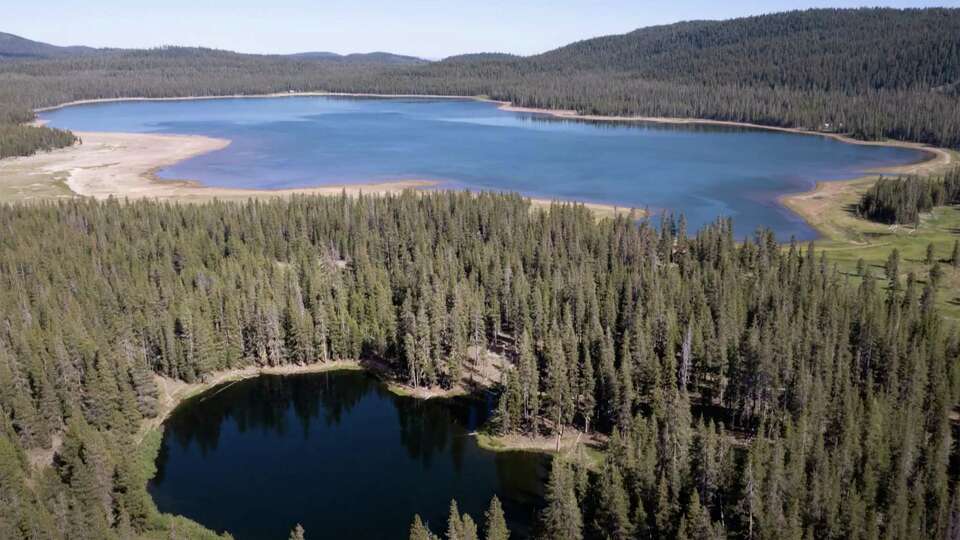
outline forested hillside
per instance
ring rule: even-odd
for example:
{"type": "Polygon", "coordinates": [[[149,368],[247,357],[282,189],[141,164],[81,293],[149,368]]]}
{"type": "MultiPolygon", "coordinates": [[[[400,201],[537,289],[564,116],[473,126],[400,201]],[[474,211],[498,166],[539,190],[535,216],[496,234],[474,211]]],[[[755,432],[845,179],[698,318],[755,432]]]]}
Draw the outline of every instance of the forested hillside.
{"type": "Polygon", "coordinates": [[[67,47],[56,46],[27,39],[11,34],[0,32],[0,61],[7,59],[38,58],[47,58],[90,54],[97,53],[96,49],[81,46],[67,47]]]}
{"type": "Polygon", "coordinates": [[[304,60],[321,60],[349,64],[376,64],[415,65],[428,63],[428,61],[417,57],[395,54],[386,52],[354,53],[343,55],[331,52],[307,52],[285,55],[285,57],[304,60]]]}
{"type": "Polygon", "coordinates": [[[540,212],[519,196],[440,192],[386,197],[338,197],[189,205],[79,201],[0,208],[0,538],[113,538],[165,529],[146,494],[144,472],[132,450],[141,420],[157,414],[156,374],[192,382],[227,368],[363,358],[382,359],[397,379],[415,385],[449,385],[474,361],[470,346],[503,349],[510,362],[492,430],[550,435],[571,426],[610,435],[605,464],[594,478],[559,461],[550,480],[543,529],[548,538],[717,537],[752,538],[942,538],[960,527],[950,416],[960,394],[960,344],[955,326],[944,324],[935,311],[936,284],[911,277],[903,286],[885,288],[868,277],[856,286],[810,248],[781,248],[767,232],[738,245],[726,220],[689,236],[682,219],[653,226],[623,217],[598,221],[583,207],[559,206],[540,212]],[[31,473],[26,458],[56,449],[52,466],[31,473]],[[720,411],[708,421],[694,413],[704,406],[720,411]]]}
{"type": "Polygon", "coordinates": [[[809,10],[723,21],[701,21],[646,28],[622,35],[586,40],[536,56],[521,57],[499,54],[470,54],[421,65],[374,62],[330,62],[321,58],[245,55],[213,50],[168,48],[144,51],[116,51],[94,55],[0,62],[0,101],[28,107],[47,106],[78,99],[132,96],[155,97],[307,91],[485,95],[526,106],[566,109],[601,115],[636,115],[717,119],[848,133],[865,139],[894,138],[954,147],[960,146],[960,18],[959,9],[862,9],[854,10],[809,10]]]}

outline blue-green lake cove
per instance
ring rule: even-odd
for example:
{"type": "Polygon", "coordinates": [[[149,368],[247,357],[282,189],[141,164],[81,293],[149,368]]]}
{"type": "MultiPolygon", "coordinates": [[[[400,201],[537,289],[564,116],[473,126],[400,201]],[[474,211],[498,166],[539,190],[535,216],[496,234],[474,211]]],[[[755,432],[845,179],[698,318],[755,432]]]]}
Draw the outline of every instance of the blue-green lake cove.
{"type": "Polygon", "coordinates": [[[185,515],[211,529],[230,532],[239,540],[285,538],[296,522],[305,526],[308,538],[405,538],[414,513],[418,513],[437,530],[445,530],[450,499],[456,497],[461,509],[480,521],[494,493],[500,498],[515,538],[525,538],[542,503],[543,484],[549,465],[547,456],[522,452],[490,452],[479,447],[471,433],[487,419],[488,405],[479,400],[465,399],[424,401],[390,394],[374,377],[358,370],[285,376],[269,375],[218,386],[181,404],[166,421],[155,476],[147,486],[160,511],[185,515]]]}
{"type": "Polygon", "coordinates": [[[438,180],[442,187],[513,191],[532,196],[605,203],[684,214],[692,230],[723,216],[733,218],[738,237],[751,234],[759,227],[770,227],[781,240],[815,238],[816,231],[778,202],[779,195],[810,190],[817,181],[853,178],[873,169],[917,162],[926,156],[914,149],[850,144],[824,137],[739,127],[560,120],[549,116],[501,111],[496,104],[471,100],[429,99],[371,99],[305,96],[279,98],[117,102],[68,107],[40,114],[51,126],[83,131],[196,134],[232,140],[227,148],[195,157],[158,171],[161,178],[195,180],[211,186],[246,188],[285,188],[412,179],[438,180]]]}

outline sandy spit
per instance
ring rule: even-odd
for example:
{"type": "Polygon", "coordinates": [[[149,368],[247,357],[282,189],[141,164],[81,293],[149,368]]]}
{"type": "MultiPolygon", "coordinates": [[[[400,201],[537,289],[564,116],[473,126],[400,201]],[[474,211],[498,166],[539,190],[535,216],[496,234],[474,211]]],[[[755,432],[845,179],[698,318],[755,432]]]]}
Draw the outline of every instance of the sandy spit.
{"type": "MultiPolygon", "coordinates": [[[[344,193],[350,196],[396,194],[409,189],[427,189],[440,186],[442,181],[430,179],[416,179],[363,183],[347,183],[304,188],[282,189],[250,189],[207,186],[191,180],[168,180],[157,178],[156,171],[197,155],[224,149],[230,144],[230,140],[191,135],[85,132],[75,132],[83,143],[71,147],[26,157],[0,160],[0,188],[5,179],[22,179],[17,176],[62,177],[67,188],[76,195],[98,199],[115,198],[138,199],[146,198],[179,201],[239,200],[288,196],[295,194],[320,195],[338,195],[344,193]]],[[[598,203],[578,203],[602,217],[629,213],[629,209],[598,203]]],[[[530,200],[535,207],[548,208],[555,200],[534,198],[530,200]]]]}
{"type": "Polygon", "coordinates": [[[76,132],[82,143],[72,147],[21,158],[0,161],[0,183],[6,170],[32,170],[39,174],[52,174],[65,173],[67,187],[77,195],[99,199],[111,197],[136,199],[151,198],[167,200],[200,201],[215,199],[239,199],[286,196],[296,193],[305,194],[334,195],[346,192],[348,195],[396,193],[404,190],[434,186],[438,182],[430,180],[410,180],[376,183],[331,185],[311,188],[271,190],[259,189],[240,189],[205,186],[189,180],[173,181],[157,179],[155,171],[194,156],[223,149],[231,143],[227,140],[201,136],[86,132],[76,132]]]}
{"type": "Polygon", "coordinates": [[[781,195],[778,200],[781,204],[801,217],[824,238],[831,239],[842,239],[844,235],[842,230],[838,228],[838,220],[849,219],[855,217],[847,208],[838,208],[838,201],[850,199],[857,200],[866,191],[883,175],[900,175],[933,176],[943,174],[957,165],[958,160],[955,153],[941,148],[901,143],[905,146],[921,149],[927,152],[931,157],[911,164],[876,169],[861,177],[845,180],[817,182],[811,190],[805,192],[781,195]]]}

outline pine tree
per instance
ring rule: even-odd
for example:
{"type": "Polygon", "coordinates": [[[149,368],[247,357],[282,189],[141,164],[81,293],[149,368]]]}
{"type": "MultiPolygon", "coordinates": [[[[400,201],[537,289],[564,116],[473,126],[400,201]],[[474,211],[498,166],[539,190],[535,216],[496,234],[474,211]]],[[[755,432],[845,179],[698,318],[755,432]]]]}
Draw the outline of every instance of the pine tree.
{"type": "Polygon", "coordinates": [[[479,540],[478,528],[472,517],[467,514],[463,514],[462,519],[462,534],[460,538],[463,540],[479,540]]]}
{"type": "Polygon", "coordinates": [[[498,498],[494,495],[485,514],[485,540],[508,540],[511,535],[507,526],[501,504],[498,498]]]}
{"type": "Polygon", "coordinates": [[[943,270],[939,263],[934,263],[929,272],[929,279],[930,285],[934,288],[938,287],[943,276],[943,270]]]}
{"type": "Polygon", "coordinates": [[[291,531],[288,540],[305,540],[305,532],[303,527],[298,523],[291,531]]]}
{"type": "Polygon", "coordinates": [[[887,278],[890,283],[892,289],[896,290],[900,290],[899,277],[899,264],[900,258],[898,249],[893,249],[888,257],[885,268],[887,278]]]}
{"type": "Polygon", "coordinates": [[[600,536],[616,540],[628,540],[634,536],[634,527],[630,519],[630,503],[619,468],[611,462],[612,458],[608,457],[601,472],[597,488],[597,514],[595,528],[600,536]]]}
{"type": "Polygon", "coordinates": [[[518,376],[522,394],[524,421],[535,435],[538,430],[538,420],[540,413],[540,383],[539,370],[533,349],[532,339],[529,333],[525,328],[520,337],[518,359],[518,376]]]}
{"type": "Polygon", "coordinates": [[[578,400],[579,411],[584,423],[584,433],[589,434],[590,432],[591,421],[595,413],[596,405],[596,383],[593,365],[589,351],[585,351],[579,379],[578,400]]]}
{"type": "Polygon", "coordinates": [[[458,509],[458,506],[455,500],[451,500],[448,517],[447,540],[466,540],[464,536],[464,526],[463,519],[458,509]]]}
{"type": "Polygon", "coordinates": [[[547,367],[546,392],[544,398],[544,410],[553,423],[553,429],[557,439],[557,451],[559,451],[564,427],[571,412],[569,405],[571,399],[567,369],[567,363],[560,343],[553,334],[554,338],[548,338],[546,359],[547,367]]]}
{"type": "Polygon", "coordinates": [[[558,457],[553,460],[551,471],[546,490],[546,506],[543,511],[542,518],[545,533],[547,537],[557,540],[578,540],[582,538],[582,517],[574,489],[574,482],[572,472],[569,464],[558,457]]]}
{"type": "Polygon", "coordinates": [[[409,540],[437,540],[437,538],[430,530],[427,525],[423,523],[418,513],[416,514],[411,525],[409,533],[409,540]]]}
{"type": "Polygon", "coordinates": [[[670,537],[670,532],[674,531],[674,517],[676,510],[674,502],[671,498],[669,487],[665,476],[661,476],[659,481],[657,490],[656,511],[654,519],[656,529],[662,536],[670,537]]]}
{"type": "Polygon", "coordinates": [[[146,480],[138,470],[135,461],[135,456],[126,456],[121,459],[116,468],[113,481],[113,496],[116,506],[115,513],[119,515],[121,507],[124,516],[133,530],[142,532],[147,529],[153,503],[144,488],[146,480]]]}
{"type": "Polygon", "coordinates": [[[705,507],[701,506],[699,495],[695,492],[691,495],[691,499],[686,516],[686,523],[688,524],[691,538],[708,540],[714,536],[714,533],[709,512],[705,507]]]}

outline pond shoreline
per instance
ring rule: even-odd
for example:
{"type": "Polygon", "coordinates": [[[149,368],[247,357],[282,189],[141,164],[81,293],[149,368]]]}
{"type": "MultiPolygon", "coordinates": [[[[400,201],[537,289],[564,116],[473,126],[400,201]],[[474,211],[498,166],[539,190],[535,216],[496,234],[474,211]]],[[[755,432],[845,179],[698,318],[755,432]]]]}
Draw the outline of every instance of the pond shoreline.
{"type": "Polygon", "coordinates": [[[319,499],[340,506],[330,520],[343,533],[343,515],[357,511],[337,495],[334,486],[343,487],[351,498],[365,492],[371,501],[393,500],[396,487],[405,486],[411,477],[434,480],[412,500],[403,496],[394,502],[404,510],[380,515],[390,529],[407,529],[412,513],[433,513],[433,522],[454,497],[480,514],[494,492],[505,501],[508,521],[516,521],[522,531],[536,506],[549,460],[546,452],[526,451],[502,455],[483,449],[473,431],[487,422],[492,407],[484,392],[449,400],[424,399],[395,393],[392,373],[381,375],[381,362],[345,361],[220,371],[192,384],[177,383],[173,399],[165,399],[163,427],[148,430],[135,449],[148,494],[160,514],[182,516],[211,531],[236,533],[238,538],[274,537],[260,534],[278,521],[277,505],[267,505],[255,525],[242,517],[231,517],[228,507],[258,500],[265,491],[295,503],[297,520],[323,512],[332,505],[314,506],[319,499]],[[274,491],[281,485],[298,486],[315,497],[294,497],[274,491]],[[507,470],[518,480],[506,483],[500,473],[507,470]],[[368,475],[352,471],[352,467],[371,467],[368,475]],[[389,479],[381,478],[380,470],[394,471],[389,479]],[[193,488],[207,495],[194,497],[193,488]]]}
{"type": "MultiPolygon", "coordinates": [[[[397,396],[425,401],[433,399],[449,399],[457,397],[475,397],[490,386],[488,381],[475,380],[471,388],[461,384],[449,389],[435,388],[415,388],[390,379],[383,364],[373,361],[338,360],[302,365],[293,364],[280,366],[250,366],[208,373],[203,381],[190,383],[157,375],[153,376],[159,391],[159,409],[157,415],[142,421],[136,437],[138,447],[153,432],[161,432],[163,424],[179,405],[192,398],[221,386],[221,391],[233,383],[266,375],[296,375],[345,371],[361,371],[372,375],[391,393],[397,396]]],[[[470,434],[476,438],[480,447],[493,452],[518,451],[550,455],[557,455],[555,437],[538,437],[516,434],[504,436],[493,435],[482,428],[470,434]]],[[[584,435],[575,429],[571,428],[566,431],[559,451],[567,456],[576,451],[593,452],[591,461],[597,461],[596,452],[606,442],[596,434],[584,435]]]]}

